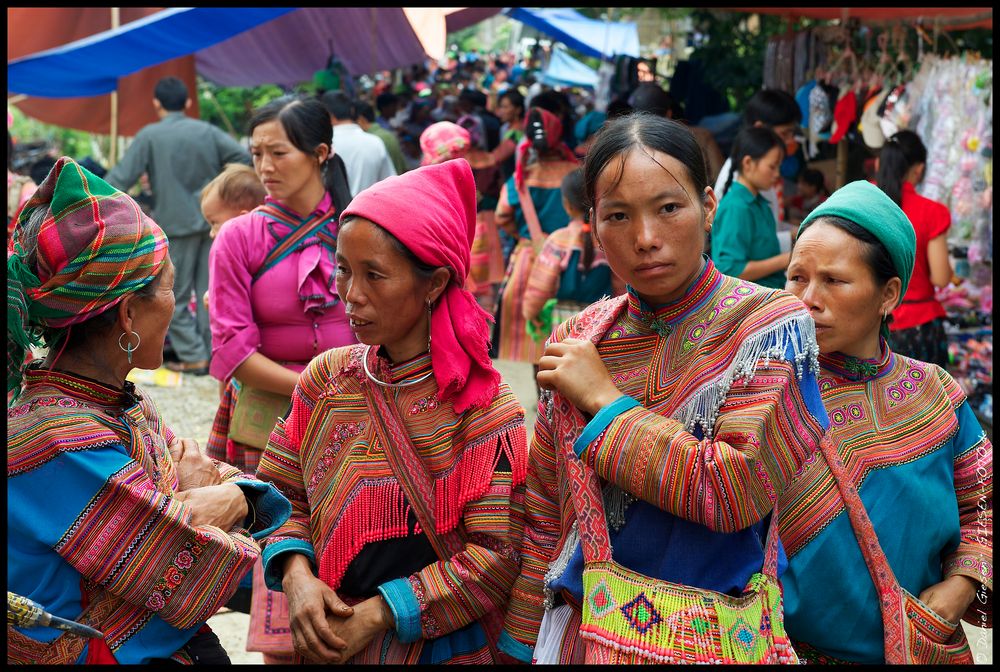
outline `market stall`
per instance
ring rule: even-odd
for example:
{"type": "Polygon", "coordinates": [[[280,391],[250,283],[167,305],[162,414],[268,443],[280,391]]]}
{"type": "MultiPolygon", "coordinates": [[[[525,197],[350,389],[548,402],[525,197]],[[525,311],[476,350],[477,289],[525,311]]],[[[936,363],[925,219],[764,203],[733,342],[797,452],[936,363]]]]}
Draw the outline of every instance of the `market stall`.
{"type": "MultiPolygon", "coordinates": [[[[865,10],[853,10],[834,25],[821,25],[771,38],[766,51],[763,80],[765,88],[778,88],[794,93],[803,113],[805,158],[813,165],[824,164],[828,184],[835,188],[851,180],[873,178],[875,159],[886,138],[900,130],[913,130],[923,139],[928,151],[925,177],[916,187],[919,194],[947,205],[952,217],[947,242],[957,281],[936,293],[947,313],[949,371],[965,390],[988,435],[992,436],[992,164],[993,60],[958,49],[946,34],[949,27],[992,24],[992,10],[941,9],[942,17],[864,14],[865,10]]],[[[786,10],[800,17],[810,10],[786,10]]],[[[935,10],[920,7],[922,15],[935,10]]]]}

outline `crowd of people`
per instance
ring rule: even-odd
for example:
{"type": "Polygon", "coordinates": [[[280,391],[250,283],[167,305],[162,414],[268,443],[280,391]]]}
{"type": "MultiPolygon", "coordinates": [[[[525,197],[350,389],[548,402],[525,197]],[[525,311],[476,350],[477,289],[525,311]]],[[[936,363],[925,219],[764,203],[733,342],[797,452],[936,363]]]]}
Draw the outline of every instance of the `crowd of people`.
{"type": "Polygon", "coordinates": [[[747,103],[741,129],[727,152],[654,82],[644,82],[602,107],[584,93],[541,86],[534,63],[501,56],[409,69],[361,94],[354,87],[282,96],[254,109],[243,144],[210,124],[187,117],[190,95],[182,81],[166,77],[153,92],[160,121],[144,128],[110,171],[62,156],[37,182],[13,172],[8,132],[8,586],[54,614],[98,629],[101,638],[8,624],[9,663],[226,663],[229,656],[205,621],[225,605],[251,613],[250,636],[270,663],[972,663],[962,622],[992,626],[992,447],[958,385],[941,366],[941,312],[932,290],[950,282],[947,209],[915,193],[928,156],[917,134],[901,130],[884,145],[876,177],[829,192],[821,173],[805,165],[793,181],[782,177],[781,163],[799,151],[801,111],[790,93],[762,89],[747,103]],[[128,372],[162,366],[219,380],[219,404],[206,446],[177,436],[128,372]],[[500,358],[534,366],[538,410],[534,425],[494,364],[500,358]],[[156,198],[150,212],[127,193],[142,179],[156,198]]]}

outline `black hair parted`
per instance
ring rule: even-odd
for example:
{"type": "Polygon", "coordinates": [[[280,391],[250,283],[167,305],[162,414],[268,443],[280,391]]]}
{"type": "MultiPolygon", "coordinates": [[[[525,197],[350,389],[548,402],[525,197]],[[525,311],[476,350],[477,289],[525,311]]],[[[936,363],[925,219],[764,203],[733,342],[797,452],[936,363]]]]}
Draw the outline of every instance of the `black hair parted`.
{"type": "MultiPolygon", "coordinates": [[[[306,154],[313,155],[320,144],[331,145],[332,135],[332,124],[326,107],[316,98],[297,95],[286,95],[271,101],[256,110],[249,123],[247,134],[252,138],[254,129],[262,124],[272,121],[280,123],[292,145],[306,154]]],[[[352,198],[347,181],[345,166],[341,157],[333,153],[332,148],[323,173],[324,186],[333,198],[335,207],[341,209],[345,208],[352,198]]]]}
{"type": "Polygon", "coordinates": [[[691,131],[682,123],[648,113],[636,112],[607,121],[597,134],[586,156],[584,167],[584,177],[587,207],[594,207],[596,203],[596,187],[599,176],[615,158],[626,154],[634,148],[645,148],[669,155],[682,164],[695,188],[696,193],[703,196],[709,184],[703,153],[691,131]]]}

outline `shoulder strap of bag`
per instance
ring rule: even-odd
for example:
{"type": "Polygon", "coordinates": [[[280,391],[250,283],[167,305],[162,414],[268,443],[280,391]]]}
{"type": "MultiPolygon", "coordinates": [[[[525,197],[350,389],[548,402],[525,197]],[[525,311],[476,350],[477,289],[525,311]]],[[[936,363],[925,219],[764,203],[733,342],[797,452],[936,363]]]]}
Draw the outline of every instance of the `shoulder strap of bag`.
{"type": "MultiPolygon", "coordinates": [[[[883,623],[905,623],[901,599],[889,598],[890,594],[899,598],[901,588],[878,541],[876,533],[855,486],[831,440],[825,435],[820,444],[822,454],[835,479],[852,526],[880,600],[883,623]]],[[[906,647],[899,628],[885,626],[885,659],[887,664],[901,664],[907,662],[906,647]]]]}
{"type": "Polygon", "coordinates": [[[531,197],[527,186],[517,190],[521,206],[523,215],[528,226],[532,241],[537,251],[540,250],[546,239],[546,235],[542,229],[531,197]]]}
{"type": "MultiPolygon", "coordinates": [[[[603,502],[603,497],[596,474],[575,454],[569,441],[562,440],[562,444],[569,480],[569,485],[578,522],[578,529],[581,546],[586,563],[611,561],[611,546],[603,502]]],[[[778,543],[779,537],[777,530],[778,512],[777,503],[775,503],[768,529],[762,573],[777,580],[778,543]]],[[[557,436],[567,435],[563,432],[556,432],[557,436]]],[[[569,433],[575,437],[579,433],[569,433]]]]}
{"type": "Polygon", "coordinates": [[[384,393],[373,388],[372,383],[366,383],[364,388],[373,412],[373,424],[393,473],[401,485],[424,531],[441,560],[447,560],[462,549],[463,545],[455,532],[450,532],[444,535],[438,535],[432,504],[434,500],[433,482],[404,428],[395,416],[397,411],[385,398],[384,393]]]}
{"type": "MultiPolygon", "coordinates": [[[[364,380],[363,389],[372,412],[373,426],[383,447],[383,451],[392,470],[440,560],[447,561],[465,548],[465,531],[461,521],[456,529],[440,536],[437,531],[432,504],[434,500],[433,481],[409,438],[395,405],[388,402],[384,393],[369,380],[364,380]]],[[[502,615],[494,610],[482,616],[483,628],[495,662],[499,659],[497,640],[502,624],[502,615]]]]}
{"type": "Polygon", "coordinates": [[[305,222],[300,224],[293,216],[274,204],[269,203],[256,208],[257,212],[272,220],[292,227],[291,231],[277,241],[253,277],[252,282],[256,282],[260,277],[296,249],[300,243],[315,233],[322,242],[332,249],[336,246],[335,237],[331,236],[324,228],[332,221],[336,221],[337,214],[335,209],[314,216],[305,222]]]}

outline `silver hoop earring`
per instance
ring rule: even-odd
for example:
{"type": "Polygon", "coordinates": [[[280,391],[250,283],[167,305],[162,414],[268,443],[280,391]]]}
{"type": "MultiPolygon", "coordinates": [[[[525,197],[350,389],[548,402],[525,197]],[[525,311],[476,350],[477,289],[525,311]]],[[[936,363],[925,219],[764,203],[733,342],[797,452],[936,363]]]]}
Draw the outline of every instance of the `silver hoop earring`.
{"type": "Polygon", "coordinates": [[[427,312],[428,320],[428,347],[427,349],[430,353],[431,343],[431,331],[432,309],[432,303],[429,299],[426,303],[427,312]]]}
{"type": "Polygon", "coordinates": [[[132,355],[138,348],[141,342],[141,337],[137,332],[133,331],[130,333],[136,335],[137,343],[132,347],[128,333],[124,332],[119,337],[118,342],[121,349],[127,354],[128,362],[130,365],[132,362],[132,355]],[[123,346],[122,341],[122,337],[128,337],[128,341],[123,346]]]}

